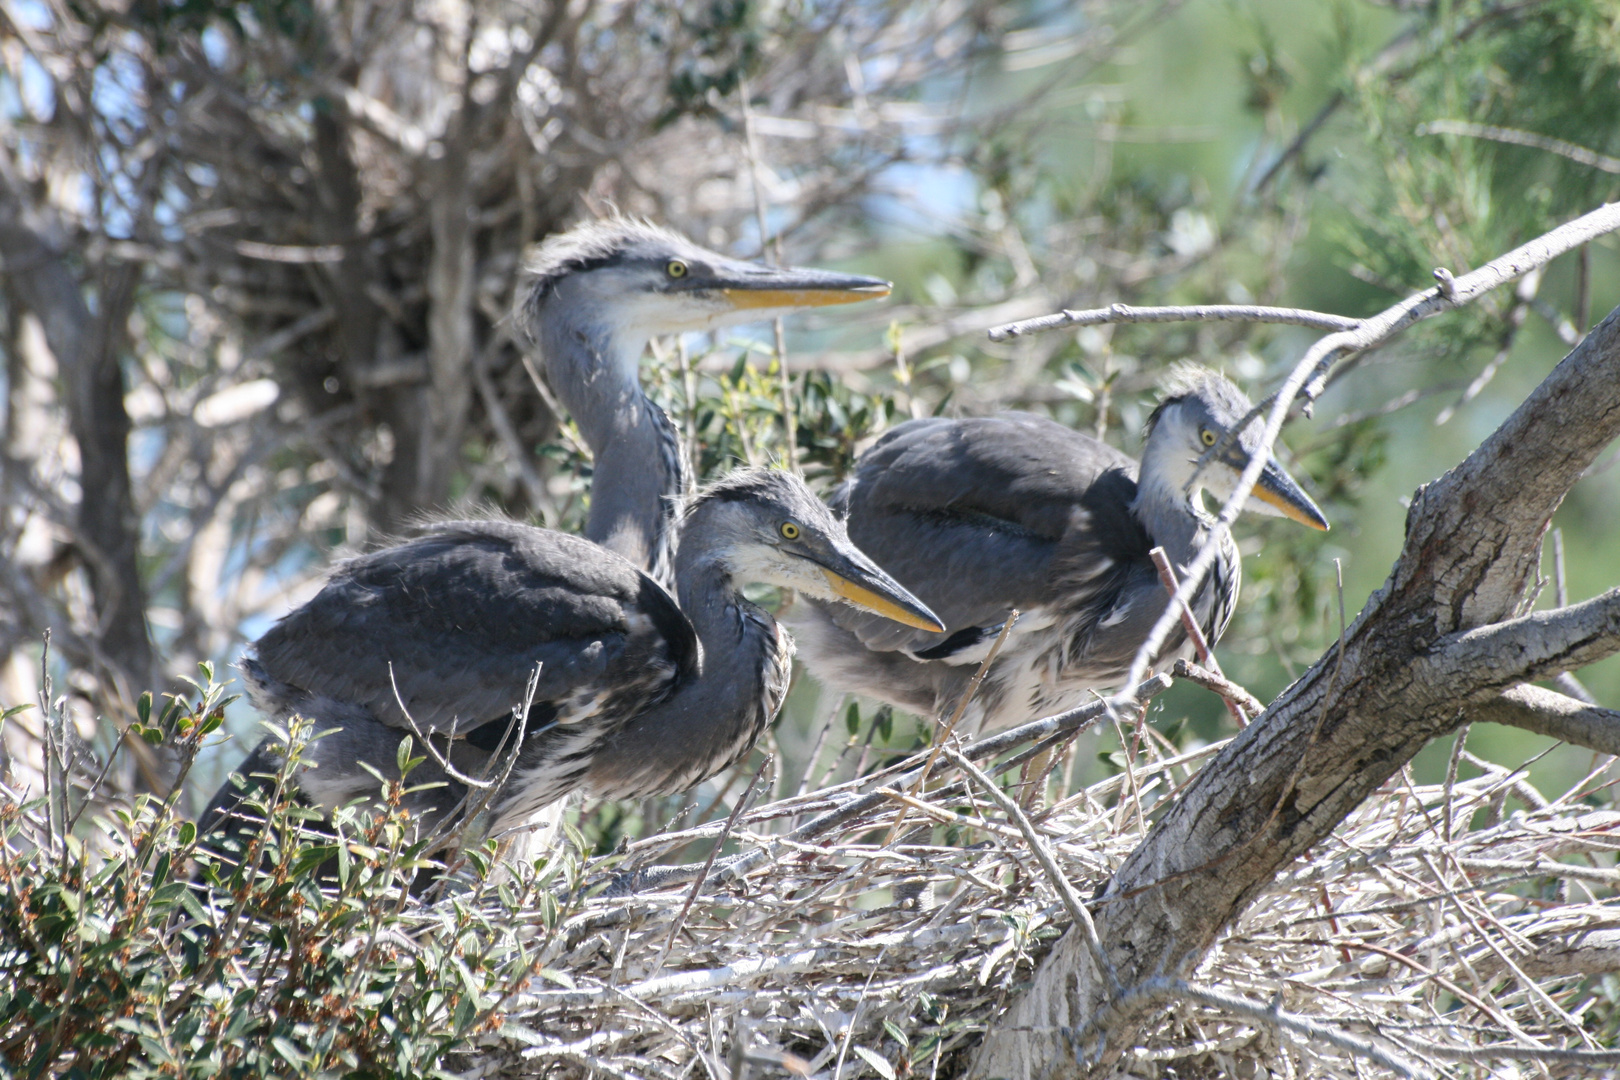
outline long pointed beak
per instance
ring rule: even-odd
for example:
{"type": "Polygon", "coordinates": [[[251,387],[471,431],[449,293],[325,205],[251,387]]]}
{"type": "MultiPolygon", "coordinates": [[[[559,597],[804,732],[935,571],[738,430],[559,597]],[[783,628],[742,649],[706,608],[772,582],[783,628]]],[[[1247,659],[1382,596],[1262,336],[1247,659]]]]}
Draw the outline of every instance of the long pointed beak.
{"type": "Polygon", "coordinates": [[[741,264],[720,273],[713,285],[738,309],[797,309],[842,304],[881,298],[891,293],[892,283],[879,278],[803,268],[777,268],[748,264],[741,264]]]}
{"type": "Polygon", "coordinates": [[[1273,458],[1268,461],[1254,487],[1252,497],[1272,507],[1281,515],[1313,529],[1327,531],[1331,526],[1318,507],[1279,463],[1273,458]]]}
{"type": "Polygon", "coordinates": [[[932,632],[943,632],[946,628],[940,619],[928,608],[887,574],[863,556],[838,552],[825,561],[816,560],[832,591],[846,602],[876,613],[905,625],[932,632]]]}

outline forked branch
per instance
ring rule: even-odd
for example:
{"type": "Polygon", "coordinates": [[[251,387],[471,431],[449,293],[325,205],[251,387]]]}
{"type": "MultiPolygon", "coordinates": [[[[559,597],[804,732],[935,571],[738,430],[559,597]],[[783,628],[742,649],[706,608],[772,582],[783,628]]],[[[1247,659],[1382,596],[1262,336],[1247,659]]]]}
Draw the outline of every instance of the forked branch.
{"type": "MultiPolygon", "coordinates": [[[[1516,412],[1459,467],[1419,491],[1409,511],[1406,545],[1386,584],[1373,595],[1338,643],[1214,758],[1167,808],[1092,907],[1099,942],[1120,989],[1098,976],[1089,935],[1071,931],[1045,960],[1027,989],[982,1043],[968,1073],[973,1077],[1099,1074],[1113,1067],[1161,1005],[1149,986],[1187,979],[1224,929],[1284,867],[1325,837],[1432,739],[1495,712],[1575,727],[1603,724],[1602,710],[1588,717],[1515,683],[1620,650],[1620,593],[1543,614],[1514,617],[1538,566],[1541,537],[1564,494],[1620,432],[1620,313],[1618,308],[1562,361],[1516,412]]],[[[1263,444],[1269,448],[1296,398],[1309,398],[1337,360],[1378,344],[1417,320],[1465,301],[1607,231],[1620,228],[1620,207],[1611,204],[1437,289],[1427,290],[1348,331],[1329,334],[1308,351],[1268,404],[1263,444]]],[[[1244,504],[1266,455],[1258,453],[1219,519],[1224,527],[1244,504]]],[[[1190,566],[1181,589],[1195,588],[1209,563],[1190,566]]],[[[1178,616],[1171,605],[1164,629],[1178,616]]]]}

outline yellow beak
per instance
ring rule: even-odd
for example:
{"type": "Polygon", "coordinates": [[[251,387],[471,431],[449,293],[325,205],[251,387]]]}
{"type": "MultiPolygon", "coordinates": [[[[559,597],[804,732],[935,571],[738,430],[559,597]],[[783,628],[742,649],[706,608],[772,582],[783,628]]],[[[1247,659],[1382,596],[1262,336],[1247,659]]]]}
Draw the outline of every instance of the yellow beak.
{"type": "Polygon", "coordinates": [[[846,288],[810,289],[739,289],[729,288],[721,290],[734,307],[740,309],[798,309],[843,304],[885,297],[891,292],[891,285],[883,284],[846,288]]]}
{"type": "Polygon", "coordinates": [[[823,566],[822,571],[834,593],[851,603],[908,626],[932,632],[942,632],[947,628],[919,604],[916,610],[897,601],[849,580],[823,566]]]}

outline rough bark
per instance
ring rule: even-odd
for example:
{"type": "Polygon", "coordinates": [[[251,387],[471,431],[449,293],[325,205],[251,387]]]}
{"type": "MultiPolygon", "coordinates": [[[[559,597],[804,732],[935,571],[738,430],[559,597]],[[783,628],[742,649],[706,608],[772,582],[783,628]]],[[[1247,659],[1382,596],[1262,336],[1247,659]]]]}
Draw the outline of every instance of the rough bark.
{"type": "Polygon", "coordinates": [[[1620,434],[1620,315],[1618,308],[1573,351],[1502,426],[1459,466],[1418,492],[1408,514],[1406,543],[1388,581],[1372,597],[1336,645],[1199,774],[1092,905],[1104,963],[1099,966],[1081,934],[1071,931],[1041,966],[1030,987],[983,1042],[968,1072],[973,1077],[1039,1077],[1107,1071],[1160,1005],[1157,988],[1188,977],[1220,933],[1280,870],[1321,839],[1433,738],[1453,730],[1484,707],[1499,709],[1502,691],[1620,650],[1620,589],[1574,607],[1512,618],[1538,568],[1540,543],[1553,512],[1586,467],[1620,434]]]}
{"type": "Polygon", "coordinates": [[[1498,697],[1471,710],[1467,718],[1471,722],[1490,722],[1516,727],[1604,753],[1620,756],[1620,711],[1594,706],[1557,692],[1534,686],[1518,686],[1508,690],[1498,697]]]}

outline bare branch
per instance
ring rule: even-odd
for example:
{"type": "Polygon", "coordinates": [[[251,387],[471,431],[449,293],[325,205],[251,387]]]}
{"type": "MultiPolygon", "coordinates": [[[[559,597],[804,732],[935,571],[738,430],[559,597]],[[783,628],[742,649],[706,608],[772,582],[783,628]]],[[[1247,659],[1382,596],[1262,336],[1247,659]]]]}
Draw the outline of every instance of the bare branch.
{"type": "Polygon", "coordinates": [[[1140,307],[1117,303],[1106,308],[1085,310],[1064,310],[1055,314],[994,326],[987,332],[990,340],[1000,342],[1031,334],[1069,326],[1089,326],[1110,324],[1220,321],[1294,325],[1326,330],[1343,331],[1353,330],[1361,324],[1361,320],[1337,315],[1295,308],[1249,305],[1216,305],[1140,307]]]}
{"type": "MultiPolygon", "coordinates": [[[[1517,650],[1522,670],[1550,673],[1578,658],[1614,652],[1616,595],[1468,633],[1513,614],[1538,563],[1540,539],[1564,493],[1620,431],[1620,313],[1618,308],[1562,361],[1515,413],[1456,469],[1418,492],[1409,511],[1406,545],[1390,577],[1333,647],[1194,778],[1112,879],[1096,922],[1104,950],[1126,988],[1192,971],[1221,931],[1288,862],[1314,845],[1425,744],[1471,716],[1472,700],[1504,689],[1497,659],[1482,649],[1487,641],[1517,650]],[[1537,629],[1552,640],[1532,644],[1537,629]]],[[[1108,983],[1092,976],[1087,943],[1071,932],[1042,964],[1029,988],[982,1044],[968,1072],[975,1077],[1110,1068],[1151,1013],[1152,1004],[1119,997],[1108,983]],[[1102,1025],[1086,1050],[1058,1035],[1095,1019],[1102,1025]]],[[[1488,274],[1457,279],[1460,294],[1476,295],[1484,279],[1522,269],[1590,229],[1620,227],[1620,207],[1609,207],[1493,263],[1488,274]]],[[[1319,342],[1280,391],[1265,434],[1269,446],[1293,393],[1331,348],[1319,342]]],[[[1366,324],[1393,328],[1404,316],[1399,308],[1366,324]]],[[[1244,499],[1253,477],[1246,474],[1234,498],[1244,499]]],[[[1196,563],[1182,584],[1199,580],[1196,563]]]]}
{"type": "Polygon", "coordinates": [[[1264,705],[1244,688],[1221,675],[1184,659],[1176,661],[1171,673],[1175,678],[1184,679],[1215,693],[1250,716],[1258,716],[1264,709],[1264,705]]]}
{"type": "Polygon", "coordinates": [[[1588,601],[1563,608],[1534,612],[1523,617],[1473,629],[1436,643],[1436,649],[1426,657],[1424,677],[1437,683],[1462,672],[1464,678],[1477,679],[1477,672],[1490,671],[1492,678],[1508,683],[1548,677],[1566,669],[1581,667],[1620,652],[1620,586],[1588,601]]]}
{"type": "Polygon", "coordinates": [[[1511,688],[1486,702],[1468,707],[1467,715],[1469,722],[1488,722],[1516,727],[1607,754],[1620,756],[1620,711],[1587,704],[1569,696],[1531,685],[1519,685],[1511,688]]]}
{"type": "Polygon", "coordinates": [[[1472,137],[1547,151],[1605,172],[1620,174],[1620,160],[1597,153],[1586,148],[1563,140],[1515,129],[1456,120],[1437,120],[1418,126],[1417,135],[1446,134],[1472,137]]]}
{"type": "MultiPolygon", "coordinates": [[[[1125,684],[1137,683],[1178,618],[1178,605],[1189,602],[1212,565],[1232,522],[1245,506],[1296,397],[1310,403],[1321,393],[1334,363],[1385,342],[1401,330],[1452,305],[1468,302],[1493,288],[1541,266],[1558,255],[1620,228],[1620,203],[1611,203],[1557,228],[1457,279],[1446,272],[1442,287],[1419,293],[1362,322],[1356,329],[1330,334],[1318,340],[1295,366],[1280,388],[1227,436],[1232,437],[1261,412],[1267,412],[1258,451],[1252,455],[1199,552],[1188,567],[1176,595],[1139,648],[1125,684]]],[[[1553,480],[1539,479],[1535,486],[1561,500],[1568,487],[1553,480]]],[[[1480,457],[1476,451],[1461,468],[1480,457]]]]}
{"type": "Polygon", "coordinates": [[[1260,1021],[1276,1028],[1322,1041],[1356,1055],[1373,1061],[1403,1076],[1420,1077],[1428,1074],[1415,1065],[1374,1042],[1351,1035],[1332,1026],[1324,1024],[1209,987],[1177,981],[1170,987],[1173,993],[1227,1012],[1260,1021]]]}

